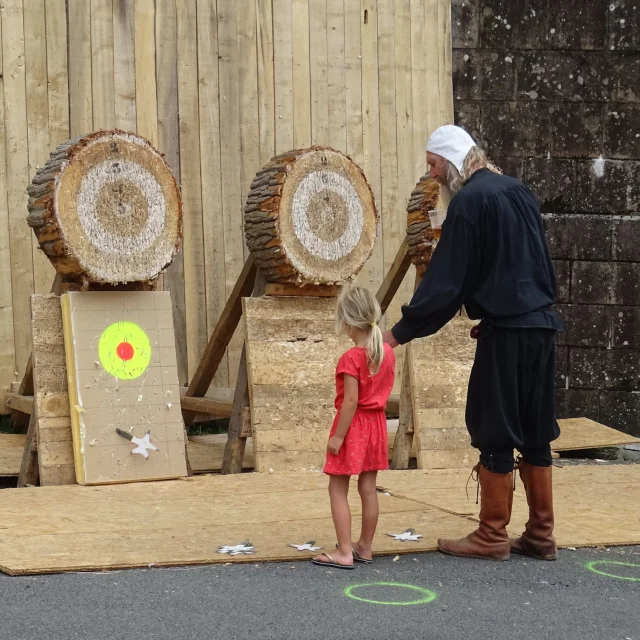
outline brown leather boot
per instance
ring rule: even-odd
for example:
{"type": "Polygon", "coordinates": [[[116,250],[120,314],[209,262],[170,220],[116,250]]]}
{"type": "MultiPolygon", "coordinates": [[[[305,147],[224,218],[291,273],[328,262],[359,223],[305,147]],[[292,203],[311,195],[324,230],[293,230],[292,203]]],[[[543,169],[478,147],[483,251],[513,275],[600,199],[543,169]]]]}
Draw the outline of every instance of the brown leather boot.
{"type": "Polygon", "coordinates": [[[466,537],[458,540],[438,540],[438,547],[441,552],[450,555],[465,557],[501,560],[508,560],[510,552],[509,540],[506,528],[510,520],[513,491],[513,474],[499,474],[493,473],[483,466],[479,465],[479,479],[481,494],[480,524],[477,530],[466,537]]]}
{"type": "Polygon", "coordinates": [[[535,466],[523,461],[519,463],[519,472],[525,488],[529,510],[529,519],[525,527],[525,531],[521,537],[510,542],[513,553],[531,556],[543,560],[557,560],[557,549],[555,540],[553,536],[554,522],[552,491],[552,467],[545,467],[535,466]]]}

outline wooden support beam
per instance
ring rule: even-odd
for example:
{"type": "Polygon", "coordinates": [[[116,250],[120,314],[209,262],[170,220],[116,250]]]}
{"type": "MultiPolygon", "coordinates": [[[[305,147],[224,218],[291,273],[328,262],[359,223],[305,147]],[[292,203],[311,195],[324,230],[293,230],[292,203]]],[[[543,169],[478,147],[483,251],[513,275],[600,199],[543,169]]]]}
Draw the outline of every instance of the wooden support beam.
{"type": "Polygon", "coordinates": [[[377,293],[376,296],[381,308],[383,316],[401,285],[404,278],[411,265],[411,259],[408,250],[408,243],[406,235],[395,257],[391,267],[377,293]]]}
{"type": "MultiPolygon", "coordinates": [[[[229,424],[227,443],[225,447],[221,474],[241,473],[242,467],[246,444],[246,438],[251,435],[251,422],[247,363],[246,340],[242,350],[234,396],[231,416],[229,424]]],[[[258,297],[263,295],[266,287],[266,283],[262,274],[258,273],[256,277],[253,297],[258,297]]]]}
{"type": "Polygon", "coordinates": [[[391,468],[396,470],[408,468],[413,441],[413,414],[410,383],[410,363],[408,358],[405,358],[404,362],[402,382],[402,390],[400,396],[399,425],[395,436],[391,464],[391,468]]]}
{"type": "Polygon", "coordinates": [[[33,396],[24,396],[17,393],[9,393],[6,397],[6,406],[12,410],[28,415],[31,415],[33,403],[33,396]]]}
{"type": "Polygon", "coordinates": [[[246,343],[242,350],[231,416],[228,433],[228,437],[224,453],[221,474],[241,473],[246,445],[246,438],[241,435],[244,430],[244,425],[247,414],[246,409],[249,405],[248,375],[247,368],[246,343]]]}
{"type": "Polygon", "coordinates": [[[183,412],[187,411],[196,414],[203,414],[208,415],[215,419],[227,418],[231,416],[232,410],[232,403],[224,402],[206,397],[191,397],[185,396],[181,398],[181,406],[183,412]]]}
{"type": "MultiPolygon", "coordinates": [[[[203,397],[209,388],[229,343],[233,336],[242,316],[242,298],[250,296],[254,288],[257,270],[251,253],[246,261],[243,269],[207,345],[197,370],[189,385],[184,397],[203,397]]],[[[191,426],[195,415],[192,411],[183,409],[183,416],[187,427],[191,426]]]]}
{"type": "Polygon", "coordinates": [[[37,449],[37,412],[33,406],[29,421],[26,441],[18,480],[17,487],[21,488],[30,485],[37,485],[39,478],[38,456],[37,449]]]}
{"type": "MultiPolygon", "coordinates": [[[[399,425],[395,437],[391,464],[391,468],[397,470],[408,469],[414,435],[414,412],[411,389],[411,353],[407,351],[404,359],[401,391],[399,401],[399,425]]],[[[414,285],[414,293],[418,287],[423,277],[416,273],[414,285]]]]}

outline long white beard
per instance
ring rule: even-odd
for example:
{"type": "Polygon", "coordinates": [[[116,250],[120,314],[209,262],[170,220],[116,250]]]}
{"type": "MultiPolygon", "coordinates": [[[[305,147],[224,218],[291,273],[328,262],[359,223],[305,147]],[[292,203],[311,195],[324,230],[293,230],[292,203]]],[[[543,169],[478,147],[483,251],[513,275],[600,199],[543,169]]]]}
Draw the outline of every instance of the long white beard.
{"type": "Polygon", "coordinates": [[[451,189],[449,185],[441,184],[438,204],[438,208],[448,208],[450,202],[455,194],[455,192],[451,189]]]}

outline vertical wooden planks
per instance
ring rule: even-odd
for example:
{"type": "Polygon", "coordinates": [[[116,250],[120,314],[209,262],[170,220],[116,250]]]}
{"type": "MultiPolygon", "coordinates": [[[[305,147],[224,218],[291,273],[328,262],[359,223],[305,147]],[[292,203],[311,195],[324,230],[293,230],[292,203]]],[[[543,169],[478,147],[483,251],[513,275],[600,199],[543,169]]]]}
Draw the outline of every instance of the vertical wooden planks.
{"type": "Polygon", "coordinates": [[[256,0],[257,20],[258,87],[259,116],[260,162],[261,166],[267,163],[275,154],[275,103],[274,70],[273,14],[271,0],[256,0]]]}
{"type": "MultiPolygon", "coordinates": [[[[413,117],[411,63],[411,27],[410,0],[394,0],[394,39],[396,94],[397,191],[392,211],[386,211],[387,220],[392,217],[394,222],[393,237],[389,244],[393,249],[394,256],[406,234],[407,221],[405,205],[416,182],[416,178],[413,174],[414,163],[413,154],[413,117]]],[[[394,320],[400,318],[400,306],[411,298],[412,290],[412,278],[405,278],[396,298],[390,309],[390,318],[394,320]]]]}
{"type": "MultiPolygon", "coordinates": [[[[115,121],[115,127],[130,131],[135,131],[137,127],[136,110],[136,87],[135,24],[134,4],[128,0],[113,0],[114,67],[115,121]]],[[[155,78],[155,68],[151,67],[152,74],[155,78]]]]}
{"type": "Polygon", "coordinates": [[[395,126],[390,125],[396,121],[396,90],[394,6],[393,2],[378,2],[379,101],[380,107],[380,138],[382,203],[382,214],[384,219],[383,234],[384,267],[385,273],[392,263],[399,243],[400,230],[394,213],[398,198],[397,169],[396,165],[398,152],[395,126]]]}
{"type": "Polygon", "coordinates": [[[185,292],[187,349],[189,378],[195,371],[207,342],[206,301],[204,270],[201,181],[199,126],[199,105],[195,97],[198,91],[197,36],[197,13],[196,0],[177,0],[178,92],[181,178],[184,212],[184,243],[183,247],[185,292]]]}
{"type": "Polygon", "coordinates": [[[68,62],[70,121],[70,136],[78,136],[90,133],[93,129],[91,48],[91,4],[86,0],[68,0],[68,62]]]}
{"type": "Polygon", "coordinates": [[[292,149],[294,145],[293,126],[293,60],[292,37],[292,0],[273,0],[274,28],[274,70],[276,117],[275,121],[276,131],[275,149],[276,154],[285,152],[292,149]]]}
{"type": "Polygon", "coordinates": [[[311,95],[312,143],[318,145],[329,145],[329,138],[328,80],[327,75],[328,68],[327,31],[327,9],[326,0],[309,0],[310,40],[310,59],[312,63],[310,69],[311,95]]]}
{"type": "MultiPolygon", "coordinates": [[[[49,155],[49,119],[47,81],[47,58],[45,5],[44,0],[24,0],[24,31],[26,90],[27,132],[28,161],[29,165],[28,176],[29,180],[36,174],[37,168],[45,163],[49,155]]],[[[49,292],[54,276],[54,271],[48,259],[38,248],[38,243],[34,234],[29,233],[33,248],[33,267],[34,289],[36,293],[49,292]]]]}
{"type": "Polygon", "coordinates": [[[346,119],[346,92],[345,47],[345,0],[327,0],[327,93],[328,101],[329,145],[345,153],[347,146],[346,119]]]}
{"type": "MultiPolygon", "coordinates": [[[[424,35],[427,45],[425,83],[430,88],[438,87],[438,94],[440,90],[439,71],[439,50],[438,41],[439,37],[438,14],[438,6],[439,0],[424,0],[425,13],[424,18],[424,35]]],[[[439,100],[439,96],[434,94],[436,90],[432,89],[429,96],[427,118],[429,136],[436,128],[442,124],[439,100]]]]}
{"type": "Polygon", "coordinates": [[[292,7],[292,51],[293,73],[293,103],[294,107],[293,120],[293,135],[295,148],[303,148],[311,145],[311,99],[310,76],[310,49],[309,0],[293,0],[292,7]]]}
{"type": "Polygon", "coordinates": [[[439,36],[436,41],[438,48],[438,74],[439,86],[440,124],[453,124],[453,96],[452,73],[452,51],[451,0],[438,0],[438,28],[439,36]]]}
{"type": "MultiPolygon", "coordinates": [[[[248,191],[257,171],[261,168],[260,159],[258,85],[257,30],[257,16],[255,4],[255,0],[240,0],[239,4],[238,25],[238,43],[239,69],[238,75],[240,135],[241,191],[240,209],[238,211],[241,227],[243,222],[243,210],[248,191]]],[[[244,259],[248,256],[248,250],[243,240],[244,259]]]]}
{"type": "MultiPolygon", "coordinates": [[[[233,289],[244,265],[244,253],[243,220],[241,196],[240,121],[240,100],[238,80],[239,53],[238,48],[238,6],[235,0],[218,0],[219,87],[220,103],[220,137],[222,192],[222,218],[224,227],[226,299],[233,289]]],[[[241,353],[242,343],[241,333],[237,331],[228,348],[229,368],[229,377],[231,381],[235,380],[241,353]]]]}
{"type": "Polygon", "coordinates": [[[12,289],[12,270],[9,228],[10,224],[7,197],[7,180],[6,157],[7,147],[4,96],[5,92],[4,79],[2,27],[0,29],[0,94],[0,401],[4,406],[4,397],[14,379],[15,370],[14,323],[12,289]]]}
{"type": "MultiPolygon", "coordinates": [[[[220,142],[220,117],[218,71],[218,22],[216,6],[208,0],[198,0],[198,59],[201,175],[203,210],[203,226],[207,332],[211,334],[222,311],[226,300],[225,259],[225,242],[221,203],[222,198],[220,142]]],[[[215,386],[228,386],[228,359],[226,355],[219,367],[214,380],[215,386]]]]}
{"type": "MultiPolygon", "coordinates": [[[[372,187],[377,207],[381,210],[382,204],[380,160],[380,116],[378,94],[379,89],[378,70],[378,25],[377,0],[361,0],[360,9],[360,30],[362,65],[362,82],[363,156],[362,168],[372,187]]],[[[384,277],[382,236],[384,225],[381,217],[379,232],[373,253],[364,268],[360,280],[371,287],[377,287],[384,277]]]]}
{"type": "MultiPolygon", "coordinates": [[[[137,133],[150,141],[152,145],[157,146],[158,142],[157,127],[157,95],[155,65],[155,0],[135,0],[135,86],[137,133]]],[[[195,51],[196,43],[193,33],[187,36],[191,41],[190,45],[195,51]]],[[[191,88],[193,97],[198,87],[195,83],[191,88]]],[[[197,73],[197,60],[192,71],[194,77],[197,73]]],[[[193,11],[195,21],[195,5],[193,11]]]]}
{"type": "MultiPolygon", "coordinates": [[[[0,148],[0,186],[6,182],[7,206],[0,207],[0,272],[5,275],[0,293],[3,345],[0,387],[16,369],[11,339],[15,330],[28,351],[28,315],[24,292],[48,290],[53,270],[32,248],[32,238],[24,229],[24,189],[31,174],[53,148],[71,136],[108,126],[136,130],[160,148],[182,185],[185,196],[185,245],[165,277],[172,292],[181,383],[187,381],[187,356],[193,369],[247,255],[242,230],[242,210],[247,189],[256,171],[278,151],[325,143],[348,153],[365,171],[383,215],[383,235],[358,280],[375,288],[393,259],[405,228],[404,201],[424,166],[424,144],[430,131],[444,122],[452,121],[450,0],[186,0],[6,0],[2,18],[4,61],[2,124],[7,129],[0,148]],[[189,312],[189,341],[186,337],[186,308],[189,312]],[[180,51],[180,92],[178,86],[178,47],[180,51]]],[[[225,387],[236,378],[223,364],[214,384],[225,387]]],[[[401,293],[389,314],[395,320],[397,305],[407,297],[401,293]]],[[[233,362],[240,356],[237,339],[231,349],[233,362]]]]}
{"type": "Polygon", "coordinates": [[[425,17],[425,5],[424,0],[410,0],[411,44],[412,106],[413,116],[412,133],[414,141],[413,157],[414,161],[412,175],[415,183],[426,171],[425,149],[428,136],[428,103],[433,94],[425,81],[428,50],[424,31],[425,17]]]}
{"type": "Polygon", "coordinates": [[[93,125],[96,130],[113,128],[115,124],[114,66],[113,13],[113,0],[91,0],[91,62],[92,84],[93,114],[93,125]]]}
{"type": "MultiPolygon", "coordinates": [[[[156,68],[157,86],[158,132],[159,147],[165,155],[165,159],[180,183],[180,176],[178,95],[177,54],[177,25],[176,0],[164,0],[156,6],[155,27],[156,68]]],[[[187,363],[186,312],[185,299],[184,268],[184,251],[180,251],[164,276],[164,284],[171,292],[179,378],[180,384],[184,385],[188,380],[187,363]]]]}
{"type": "Polygon", "coordinates": [[[25,78],[24,15],[22,0],[4,0],[2,14],[2,73],[4,81],[4,90],[6,181],[12,293],[15,360],[19,376],[24,370],[30,354],[29,296],[34,288],[33,273],[32,239],[25,226],[26,206],[27,202],[26,189],[28,182],[27,123],[25,78]]]}
{"type": "Polygon", "coordinates": [[[67,140],[70,136],[69,129],[69,90],[67,44],[67,23],[66,0],[45,0],[46,18],[46,48],[48,91],[48,114],[49,142],[51,150],[67,140]]]}
{"type": "Polygon", "coordinates": [[[351,2],[347,0],[344,4],[344,40],[345,96],[346,152],[359,166],[363,167],[364,155],[363,143],[362,74],[361,27],[361,11],[359,2],[351,2]]]}

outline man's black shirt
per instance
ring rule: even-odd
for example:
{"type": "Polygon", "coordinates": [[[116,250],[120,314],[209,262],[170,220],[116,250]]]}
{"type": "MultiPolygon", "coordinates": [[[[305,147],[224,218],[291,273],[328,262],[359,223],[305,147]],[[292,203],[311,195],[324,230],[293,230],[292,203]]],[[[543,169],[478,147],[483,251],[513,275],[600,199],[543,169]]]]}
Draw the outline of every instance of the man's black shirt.
{"type": "Polygon", "coordinates": [[[560,330],[564,327],[559,317],[551,308],[555,301],[556,285],[553,267],[546,243],[541,215],[537,201],[529,189],[516,179],[494,173],[487,168],[475,172],[451,201],[438,243],[422,281],[409,304],[402,307],[402,318],[391,331],[400,344],[436,333],[464,306],[470,319],[482,319],[496,326],[512,328],[544,328],[560,330]]]}

